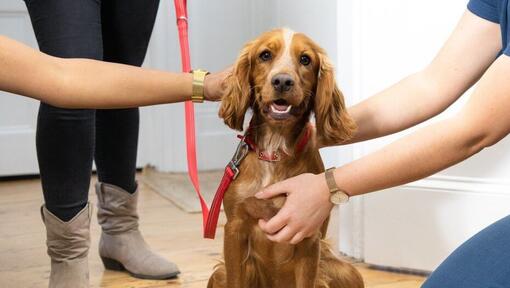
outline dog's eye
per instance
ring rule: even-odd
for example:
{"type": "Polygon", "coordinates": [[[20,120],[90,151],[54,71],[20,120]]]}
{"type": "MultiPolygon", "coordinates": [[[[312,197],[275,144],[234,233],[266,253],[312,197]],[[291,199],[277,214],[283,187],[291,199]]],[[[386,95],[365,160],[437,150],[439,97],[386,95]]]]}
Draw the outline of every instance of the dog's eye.
{"type": "Polygon", "coordinates": [[[259,58],[263,61],[270,61],[272,59],[272,55],[271,52],[266,50],[267,51],[263,51],[259,56],[259,58]]]}
{"type": "Polygon", "coordinates": [[[311,60],[309,56],[307,55],[302,55],[300,59],[300,63],[305,66],[309,65],[311,62],[311,60]]]}

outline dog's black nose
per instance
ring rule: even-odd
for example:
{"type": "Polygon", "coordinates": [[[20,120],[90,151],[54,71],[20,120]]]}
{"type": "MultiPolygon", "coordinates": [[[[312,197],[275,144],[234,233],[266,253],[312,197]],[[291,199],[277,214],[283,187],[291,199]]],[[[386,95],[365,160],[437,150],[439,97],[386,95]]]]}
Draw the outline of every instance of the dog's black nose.
{"type": "Polygon", "coordinates": [[[279,92],[286,92],[290,90],[294,85],[295,83],[291,75],[284,73],[279,73],[281,74],[276,74],[271,80],[271,82],[275,90],[279,92]]]}

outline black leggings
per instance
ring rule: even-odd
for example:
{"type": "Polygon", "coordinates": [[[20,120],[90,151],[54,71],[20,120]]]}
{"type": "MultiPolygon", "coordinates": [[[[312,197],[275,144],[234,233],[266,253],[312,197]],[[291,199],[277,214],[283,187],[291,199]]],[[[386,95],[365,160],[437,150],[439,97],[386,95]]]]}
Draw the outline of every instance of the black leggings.
{"type": "MultiPolygon", "coordinates": [[[[62,109],[41,102],[38,117],[36,139],[37,152],[45,202],[47,209],[64,221],[70,220],[87,204],[93,159],[95,159],[99,181],[116,185],[131,193],[137,189],[135,180],[139,119],[139,109],[96,110],[62,109]]],[[[41,51],[54,56],[69,58],[87,58],[140,66],[144,59],[158,9],[159,0],[26,0],[34,31],[41,51]]]]}

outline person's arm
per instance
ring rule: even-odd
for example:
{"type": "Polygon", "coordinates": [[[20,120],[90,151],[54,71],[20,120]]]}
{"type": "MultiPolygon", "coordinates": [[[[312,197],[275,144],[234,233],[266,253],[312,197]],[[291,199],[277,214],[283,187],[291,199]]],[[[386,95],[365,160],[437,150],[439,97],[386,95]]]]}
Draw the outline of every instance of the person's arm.
{"type": "MultiPolygon", "coordinates": [[[[510,57],[503,55],[493,64],[481,80],[473,95],[463,109],[453,118],[433,124],[358,160],[336,169],[334,173],[338,186],[352,196],[363,194],[403,184],[426,177],[462,161],[482,150],[496,143],[510,132],[510,83],[508,79],[510,72],[510,57]]],[[[261,227],[268,234],[270,239],[279,242],[289,242],[296,243],[308,236],[326,219],[332,206],[329,200],[329,194],[324,175],[304,174],[267,187],[256,197],[267,198],[286,193],[289,197],[280,212],[267,223],[261,220],[261,227]]]]}
{"type": "Polygon", "coordinates": [[[510,106],[510,82],[508,78],[510,74],[510,57],[503,55],[493,64],[481,80],[477,88],[464,108],[453,118],[431,125],[382,149],[375,153],[337,169],[335,176],[338,183],[352,195],[358,195],[399,185],[426,177],[462,161],[477,153],[483,149],[496,143],[507,135],[510,131],[510,114],[507,110],[510,106]]]}
{"type": "MultiPolygon", "coordinates": [[[[449,120],[444,121],[421,130],[375,153],[340,168],[335,173],[337,183],[351,195],[357,195],[406,183],[434,173],[463,160],[506,135],[510,119],[505,119],[510,101],[510,86],[505,79],[510,71],[510,61],[507,56],[501,56],[486,73],[470,102],[459,115],[449,120]],[[492,122],[497,115],[500,122],[492,122]]],[[[303,174],[270,186],[258,193],[256,197],[269,198],[281,194],[288,194],[286,202],[278,214],[267,222],[260,220],[259,224],[272,241],[297,243],[315,231],[329,215],[332,205],[329,201],[329,194],[323,174],[303,174]]],[[[385,135],[403,129],[440,112],[453,101],[458,98],[457,94],[442,104],[437,104],[443,100],[435,97],[433,93],[442,93],[436,87],[432,91],[432,95],[422,94],[423,99],[400,102],[400,98],[409,97],[425,88],[419,81],[408,78],[384,92],[375,96],[373,103],[370,99],[351,110],[360,129],[354,141],[359,141],[385,135]],[[376,124],[381,117],[383,125],[376,124]],[[434,105],[436,109],[431,109],[428,105],[434,105]],[[398,95],[392,96],[391,91],[398,95]],[[406,89],[413,92],[407,93],[406,89]]],[[[485,71],[491,58],[495,57],[501,46],[498,25],[466,12],[455,32],[433,62],[450,64],[432,65],[436,69],[450,69],[450,73],[444,74],[440,71],[434,71],[447,78],[441,81],[441,88],[448,89],[457,82],[465,83],[454,91],[463,91],[485,71]],[[471,71],[470,80],[461,74],[471,71]],[[466,27],[479,31],[470,33],[465,31],[466,27]],[[489,38],[496,45],[486,42],[489,38]],[[485,58],[481,62],[473,58],[485,58]]]]}
{"type": "Polygon", "coordinates": [[[470,87],[474,84],[494,60],[501,47],[501,38],[499,25],[481,18],[467,11],[460,20],[454,31],[432,62],[421,71],[409,76],[387,89],[350,108],[349,112],[357,124],[358,130],[350,143],[362,141],[388,135],[406,129],[424,121],[442,112],[455,101],[470,87]]]}
{"type": "MultiPolygon", "coordinates": [[[[188,73],[173,73],[139,68],[132,66],[85,59],[63,59],[47,55],[6,37],[0,36],[0,90],[34,98],[55,106],[67,108],[124,108],[185,101],[191,99],[192,87],[192,76],[188,73]]],[[[206,77],[205,84],[205,96],[207,100],[219,100],[221,96],[221,84],[228,70],[221,73],[211,74],[206,77]]]]}

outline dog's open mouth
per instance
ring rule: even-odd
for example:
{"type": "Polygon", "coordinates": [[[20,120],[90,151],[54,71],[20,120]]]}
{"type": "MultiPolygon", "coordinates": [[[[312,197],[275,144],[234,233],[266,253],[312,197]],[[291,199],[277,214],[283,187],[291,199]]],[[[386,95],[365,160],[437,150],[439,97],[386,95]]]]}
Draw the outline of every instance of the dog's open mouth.
{"type": "Polygon", "coordinates": [[[291,115],[291,109],[294,107],[285,100],[283,99],[279,99],[274,101],[269,105],[269,114],[273,119],[278,120],[284,120],[290,117],[291,115]]]}

